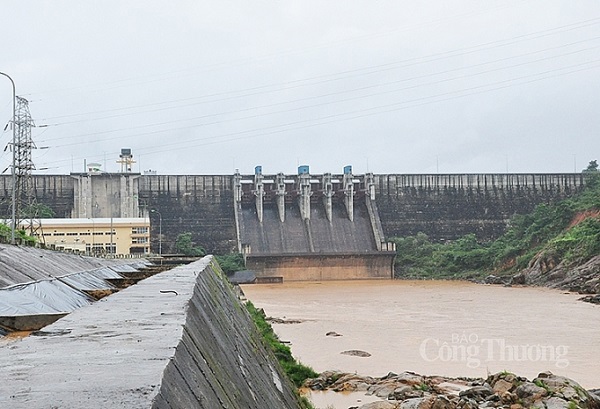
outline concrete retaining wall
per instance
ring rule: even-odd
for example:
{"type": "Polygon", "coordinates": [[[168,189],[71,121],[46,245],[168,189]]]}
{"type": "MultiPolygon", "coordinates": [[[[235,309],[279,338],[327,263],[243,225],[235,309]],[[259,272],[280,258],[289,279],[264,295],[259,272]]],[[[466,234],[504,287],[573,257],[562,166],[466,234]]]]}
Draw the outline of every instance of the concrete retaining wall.
{"type": "Polygon", "coordinates": [[[281,374],[274,357],[264,347],[245,309],[235,297],[210,256],[196,262],[159,274],[91,305],[77,310],[44,329],[40,335],[10,342],[0,341],[0,367],[3,371],[0,386],[0,407],[15,408],[151,408],[299,408],[291,386],[281,374]]]}

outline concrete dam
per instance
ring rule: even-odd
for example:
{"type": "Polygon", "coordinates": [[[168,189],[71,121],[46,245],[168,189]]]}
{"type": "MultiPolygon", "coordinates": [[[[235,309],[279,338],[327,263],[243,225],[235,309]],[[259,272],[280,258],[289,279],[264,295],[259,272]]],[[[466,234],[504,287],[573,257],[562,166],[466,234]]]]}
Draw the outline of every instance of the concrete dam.
{"type": "MultiPolygon", "coordinates": [[[[580,173],[554,174],[394,174],[352,175],[349,168],[341,174],[310,175],[307,168],[295,175],[263,174],[261,169],[253,174],[219,175],[143,175],[131,173],[76,173],[69,175],[36,175],[32,177],[37,202],[50,207],[57,217],[151,217],[152,249],[157,253],[160,239],[164,253],[174,252],[175,239],[181,232],[192,232],[193,241],[211,253],[243,252],[254,268],[263,269],[269,277],[280,261],[290,267],[289,274],[295,274],[302,268],[318,277],[320,267],[342,263],[346,269],[392,265],[389,259],[385,261],[385,253],[392,250],[386,243],[386,238],[424,233],[434,240],[441,241],[455,239],[471,232],[481,240],[490,240],[502,234],[511,216],[531,212],[537,204],[554,202],[573,195],[582,190],[586,182],[585,175],[580,173]],[[315,268],[305,265],[310,258],[315,262],[315,268]]],[[[1,176],[0,183],[0,215],[10,215],[11,177],[1,176]]]]}

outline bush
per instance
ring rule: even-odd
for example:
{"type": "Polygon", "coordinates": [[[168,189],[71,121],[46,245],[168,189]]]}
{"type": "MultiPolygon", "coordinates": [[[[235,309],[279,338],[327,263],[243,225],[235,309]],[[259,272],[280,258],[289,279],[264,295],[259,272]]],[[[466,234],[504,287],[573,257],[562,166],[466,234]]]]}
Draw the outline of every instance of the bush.
{"type": "Polygon", "coordinates": [[[296,387],[300,387],[305,380],[309,378],[313,378],[319,375],[313,369],[298,362],[294,358],[289,347],[285,344],[281,343],[266,318],[264,311],[258,309],[248,300],[246,307],[264,341],[278,360],[282,368],[290,380],[294,383],[296,387]]]}
{"type": "Polygon", "coordinates": [[[224,255],[216,255],[215,257],[222,269],[227,275],[231,275],[237,271],[245,270],[245,265],[243,255],[240,253],[231,253],[224,255]]]}
{"type": "Polygon", "coordinates": [[[192,233],[186,232],[187,233],[182,233],[177,236],[175,244],[175,250],[179,253],[189,256],[200,257],[206,255],[204,248],[198,246],[194,246],[194,244],[192,241],[192,233]]]}

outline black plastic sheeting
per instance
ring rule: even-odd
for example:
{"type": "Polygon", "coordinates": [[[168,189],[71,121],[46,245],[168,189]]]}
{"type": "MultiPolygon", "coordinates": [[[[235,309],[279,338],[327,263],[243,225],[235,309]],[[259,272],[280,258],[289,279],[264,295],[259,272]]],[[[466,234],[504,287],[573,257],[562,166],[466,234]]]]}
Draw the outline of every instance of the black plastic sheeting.
{"type": "Polygon", "coordinates": [[[94,275],[93,272],[85,272],[81,273],[77,273],[57,278],[66,284],[81,291],[109,290],[114,290],[117,288],[107,281],[94,275]]]}
{"type": "Polygon", "coordinates": [[[45,280],[27,284],[23,284],[14,286],[0,290],[0,316],[5,317],[25,316],[29,315],[67,313],[71,312],[78,308],[92,303],[94,299],[83,292],[71,287],[57,279],[52,280],[45,280]]]}
{"type": "Polygon", "coordinates": [[[123,280],[125,274],[136,272],[150,264],[148,261],[139,259],[105,259],[75,255],[27,247],[0,245],[0,318],[23,319],[27,317],[56,316],[63,315],[90,304],[96,300],[88,292],[105,290],[112,291],[117,289],[109,280],[123,280]]]}
{"type": "Polygon", "coordinates": [[[107,280],[114,279],[121,279],[125,277],[108,267],[105,267],[89,271],[74,273],[39,281],[16,285],[0,289],[0,317],[14,317],[47,314],[68,313],[91,303],[95,300],[85,292],[87,291],[104,290],[113,290],[117,288],[107,280]]]}
{"type": "Polygon", "coordinates": [[[142,268],[147,265],[148,261],[137,259],[106,259],[69,254],[28,247],[0,244],[0,288],[47,279],[59,276],[102,268],[113,267],[127,265],[127,267],[121,267],[124,273],[136,268],[142,268]]]}

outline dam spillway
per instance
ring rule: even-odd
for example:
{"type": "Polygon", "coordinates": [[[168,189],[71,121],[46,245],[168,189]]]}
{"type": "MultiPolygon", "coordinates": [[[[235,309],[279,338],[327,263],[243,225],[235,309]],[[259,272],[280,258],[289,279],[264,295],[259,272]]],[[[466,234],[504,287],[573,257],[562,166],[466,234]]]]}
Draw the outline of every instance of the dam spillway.
{"type": "Polygon", "coordinates": [[[255,271],[259,279],[308,280],[392,278],[394,252],[393,245],[385,242],[375,202],[371,174],[356,179],[347,166],[343,175],[326,174],[317,176],[308,175],[308,167],[300,167],[298,176],[293,177],[280,174],[270,177],[264,176],[258,168],[253,178],[244,178],[238,174],[234,177],[236,221],[238,232],[238,247],[245,257],[247,267],[255,271]]]}
{"type": "Polygon", "coordinates": [[[332,218],[331,223],[326,217],[322,207],[311,207],[310,219],[303,221],[297,206],[291,205],[286,210],[286,219],[284,223],[279,220],[276,209],[269,206],[264,208],[262,224],[258,219],[255,208],[250,207],[242,208],[242,218],[243,222],[242,241],[251,245],[252,253],[257,254],[324,253],[364,252],[375,251],[376,247],[367,211],[365,206],[359,206],[355,208],[355,217],[353,221],[349,220],[346,212],[341,205],[333,205],[332,218]]]}

